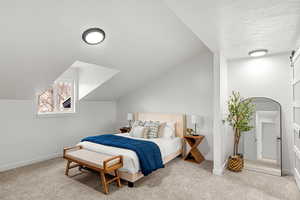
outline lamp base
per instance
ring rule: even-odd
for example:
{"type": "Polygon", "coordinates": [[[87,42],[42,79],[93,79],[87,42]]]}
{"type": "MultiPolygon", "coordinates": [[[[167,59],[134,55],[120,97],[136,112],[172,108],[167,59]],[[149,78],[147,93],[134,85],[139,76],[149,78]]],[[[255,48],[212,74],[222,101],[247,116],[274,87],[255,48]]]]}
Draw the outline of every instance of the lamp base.
{"type": "Polygon", "coordinates": [[[131,121],[132,120],[128,120],[129,128],[132,128],[131,121]]]}

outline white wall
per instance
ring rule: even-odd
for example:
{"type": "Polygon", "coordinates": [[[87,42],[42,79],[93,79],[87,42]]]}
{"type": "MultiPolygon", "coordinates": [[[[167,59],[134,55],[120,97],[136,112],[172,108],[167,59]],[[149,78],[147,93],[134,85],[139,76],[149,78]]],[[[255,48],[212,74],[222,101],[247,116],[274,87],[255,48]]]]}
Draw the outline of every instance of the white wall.
{"type": "Polygon", "coordinates": [[[34,113],[35,105],[33,101],[21,100],[0,100],[0,132],[1,136],[0,145],[0,171],[24,165],[58,156],[62,153],[63,147],[76,144],[81,138],[103,132],[115,130],[116,108],[115,102],[80,102],[79,112],[75,115],[62,117],[37,117],[34,113]]]}
{"type": "Polygon", "coordinates": [[[291,125],[292,121],[291,106],[292,99],[291,86],[291,76],[290,72],[291,70],[289,60],[289,54],[280,54],[272,56],[250,59],[233,60],[229,62],[228,73],[228,85],[230,94],[234,90],[240,92],[243,97],[269,97],[279,102],[282,106],[283,150],[283,169],[286,171],[291,172],[292,154],[292,138],[291,125]]]}
{"type": "Polygon", "coordinates": [[[212,131],[213,109],[213,58],[212,53],[208,52],[200,55],[171,69],[171,70],[137,90],[132,92],[127,95],[120,98],[117,102],[117,119],[120,125],[127,125],[126,116],[127,112],[151,112],[174,113],[184,113],[188,115],[187,124],[188,127],[193,127],[190,123],[189,115],[196,114],[203,118],[203,122],[199,126],[200,133],[205,135],[206,139],[200,146],[201,151],[202,151],[207,159],[212,160],[212,131]]]}

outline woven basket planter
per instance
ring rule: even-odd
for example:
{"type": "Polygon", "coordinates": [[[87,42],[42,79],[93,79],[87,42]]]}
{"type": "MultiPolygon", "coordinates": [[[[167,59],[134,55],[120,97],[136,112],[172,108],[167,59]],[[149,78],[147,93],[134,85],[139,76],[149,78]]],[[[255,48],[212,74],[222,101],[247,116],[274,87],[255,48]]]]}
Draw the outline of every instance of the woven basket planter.
{"type": "Polygon", "coordinates": [[[237,172],[241,172],[244,166],[244,161],[243,156],[238,155],[236,156],[230,156],[228,160],[228,168],[230,171],[237,172]]]}

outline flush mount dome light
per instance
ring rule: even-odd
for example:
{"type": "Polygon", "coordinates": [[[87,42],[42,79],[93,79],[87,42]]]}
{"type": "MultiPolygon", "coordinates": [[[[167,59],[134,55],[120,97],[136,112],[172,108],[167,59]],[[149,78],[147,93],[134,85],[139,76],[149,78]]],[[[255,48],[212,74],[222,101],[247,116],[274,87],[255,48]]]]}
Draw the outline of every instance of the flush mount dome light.
{"type": "Polygon", "coordinates": [[[98,28],[90,28],[83,32],[82,37],[83,41],[90,45],[95,45],[101,43],[103,40],[104,42],[105,37],[105,33],[102,29],[98,28]]]}
{"type": "Polygon", "coordinates": [[[254,50],[249,52],[248,55],[252,57],[258,57],[266,55],[268,52],[268,50],[266,49],[257,49],[259,50],[254,50]]]}

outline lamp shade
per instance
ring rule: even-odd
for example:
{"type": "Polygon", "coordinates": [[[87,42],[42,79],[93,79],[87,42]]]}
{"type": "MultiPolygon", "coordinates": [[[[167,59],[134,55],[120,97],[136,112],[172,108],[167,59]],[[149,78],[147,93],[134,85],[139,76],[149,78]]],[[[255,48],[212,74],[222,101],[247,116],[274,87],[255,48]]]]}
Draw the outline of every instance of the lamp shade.
{"type": "Polygon", "coordinates": [[[197,124],[199,121],[199,117],[196,115],[192,115],[191,118],[191,123],[193,124],[197,124]]]}
{"type": "Polygon", "coordinates": [[[133,114],[132,113],[128,113],[127,116],[127,120],[129,121],[133,120],[133,114]]]}

